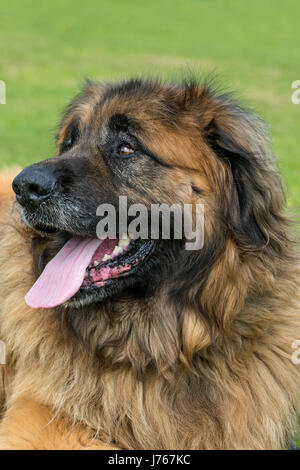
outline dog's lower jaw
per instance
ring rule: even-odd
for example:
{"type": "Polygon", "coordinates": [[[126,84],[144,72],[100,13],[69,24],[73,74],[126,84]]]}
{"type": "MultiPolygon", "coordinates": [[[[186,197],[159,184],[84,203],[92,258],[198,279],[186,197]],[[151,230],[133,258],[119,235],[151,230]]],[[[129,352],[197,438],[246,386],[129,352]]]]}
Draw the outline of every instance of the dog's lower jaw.
{"type": "Polygon", "coordinates": [[[102,299],[98,297],[100,296],[95,293],[84,297],[80,299],[72,298],[60,306],[59,308],[67,309],[68,308],[83,308],[87,306],[89,306],[95,303],[100,303],[104,299],[102,299]]]}

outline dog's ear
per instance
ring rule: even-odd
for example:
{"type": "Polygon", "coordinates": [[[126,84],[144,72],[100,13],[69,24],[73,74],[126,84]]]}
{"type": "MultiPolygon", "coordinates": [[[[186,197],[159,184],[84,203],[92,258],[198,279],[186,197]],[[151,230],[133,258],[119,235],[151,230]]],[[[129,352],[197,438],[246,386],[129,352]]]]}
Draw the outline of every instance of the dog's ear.
{"type": "MultiPolygon", "coordinates": [[[[188,305],[196,313],[198,324],[197,331],[209,331],[212,338],[216,337],[243,307],[251,285],[256,290],[271,287],[273,282],[272,271],[275,265],[280,266],[274,259],[289,259],[293,252],[290,236],[289,222],[284,214],[284,196],[279,175],[273,160],[270,144],[264,123],[252,113],[245,110],[235,103],[229,95],[217,95],[209,87],[195,88],[186,93],[185,105],[197,118],[197,123],[202,138],[205,142],[202,158],[207,162],[206,178],[211,178],[211,186],[217,199],[217,205],[220,210],[220,218],[216,217],[214,229],[206,236],[206,241],[202,250],[188,255],[189,264],[182,263],[181,284],[177,281],[177,301],[180,306],[188,305]]],[[[206,345],[207,336],[198,334],[192,338],[191,328],[187,330],[188,340],[200,350],[202,343],[206,345]]]]}
{"type": "Polygon", "coordinates": [[[226,178],[221,183],[224,222],[234,235],[241,245],[250,248],[262,248],[270,242],[282,242],[284,238],[284,232],[282,234],[284,198],[281,181],[275,166],[270,143],[265,123],[257,116],[239,106],[228,94],[218,95],[204,87],[201,92],[202,133],[204,138],[225,170],[226,178]]]}

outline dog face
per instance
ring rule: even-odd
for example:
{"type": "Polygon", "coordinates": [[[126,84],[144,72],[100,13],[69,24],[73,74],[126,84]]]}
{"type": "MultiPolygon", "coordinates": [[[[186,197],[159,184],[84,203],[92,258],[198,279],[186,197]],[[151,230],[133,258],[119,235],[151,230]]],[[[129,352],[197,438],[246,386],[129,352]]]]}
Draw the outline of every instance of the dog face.
{"type": "Polygon", "coordinates": [[[37,275],[41,273],[59,249],[74,237],[85,239],[96,239],[97,209],[100,204],[112,204],[118,210],[119,196],[126,196],[128,205],[141,204],[150,209],[152,204],[190,204],[193,208],[200,203],[205,207],[205,242],[202,249],[191,252],[184,249],[184,239],[178,240],[171,236],[169,240],[143,238],[132,240],[128,237],[122,240],[117,226],[115,239],[105,241],[92,256],[81,285],[67,302],[74,305],[95,303],[134,287],[136,296],[151,292],[166,283],[179,294],[199,284],[201,276],[208,271],[224,250],[228,239],[232,239],[239,250],[258,249],[266,244],[266,219],[272,199],[267,200],[270,184],[270,151],[261,123],[258,119],[242,109],[226,96],[213,93],[208,86],[198,86],[193,83],[178,86],[149,81],[130,81],[121,84],[104,86],[88,83],[82,92],[69,106],[61,123],[57,138],[58,156],[28,167],[15,178],[13,185],[24,222],[35,232],[34,245],[37,275]]]}

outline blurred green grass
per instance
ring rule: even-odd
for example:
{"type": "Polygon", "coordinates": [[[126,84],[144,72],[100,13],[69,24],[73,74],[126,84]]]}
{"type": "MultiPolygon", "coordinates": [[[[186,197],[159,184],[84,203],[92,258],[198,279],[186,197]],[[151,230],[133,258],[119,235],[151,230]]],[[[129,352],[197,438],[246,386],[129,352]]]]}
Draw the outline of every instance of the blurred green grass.
{"type": "Polygon", "coordinates": [[[300,107],[291,103],[291,82],[300,78],[299,41],[299,26],[300,4],[297,0],[281,2],[254,0],[250,2],[235,0],[154,0],[150,2],[135,0],[64,0],[45,2],[35,0],[16,0],[2,3],[0,21],[0,79],[7,83],[7,105],[0,105],[0,167],[19,164],[23,166],[54,154],[53,138],[59,117],[64,107],[77,91],[83,77],[101,80],[109,80],[149,73],[165,76],[181,76],[184,70],[188,69],[200,74],[214,71],[221,74],[221,84],[239,91],[245,103],[264,117],[271,126],[275,152],[288,189],[288,203],[300,215],[300,173],[299,142],[300,107]]]}

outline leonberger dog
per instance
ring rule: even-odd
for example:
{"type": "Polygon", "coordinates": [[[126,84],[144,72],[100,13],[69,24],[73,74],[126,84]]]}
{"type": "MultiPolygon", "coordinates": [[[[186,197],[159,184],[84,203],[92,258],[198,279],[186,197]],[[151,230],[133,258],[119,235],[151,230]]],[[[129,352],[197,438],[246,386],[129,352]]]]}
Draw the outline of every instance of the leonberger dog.
{"type": "Polygon", "coordinates": [[[113,84],[88,83],[67,108],[57,135],[58,155],[27,167],[11,182],[3,175],[0,188],[1,202],[0,338],[6,349],[6,364],[2,365],[1,396],[2,402],[1,449],[288,449],[296,432],[300,409],[300,368],[296,347],[300,339],[300,299],[299,262],[296,237],[286,214],[284,194],[264,122],[239,104],[231,94],[216,91],[211,84],[190,79],[176,84],[152,79],[135,79],[113,84]],[[109,237],[100,241],[95,232],[98,223],[97,208],[102,202],[116,206],[120,195],[126,196],[129,204],[177,204],[204,205],[204,244],[199,250],[185,250],[185,239],[165,239],[109,237]]]}

